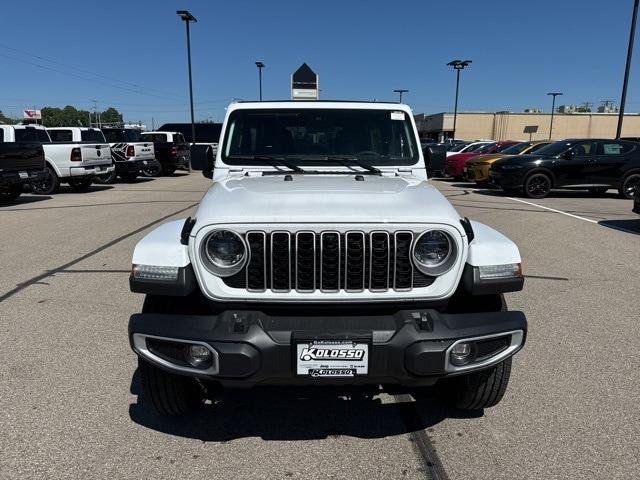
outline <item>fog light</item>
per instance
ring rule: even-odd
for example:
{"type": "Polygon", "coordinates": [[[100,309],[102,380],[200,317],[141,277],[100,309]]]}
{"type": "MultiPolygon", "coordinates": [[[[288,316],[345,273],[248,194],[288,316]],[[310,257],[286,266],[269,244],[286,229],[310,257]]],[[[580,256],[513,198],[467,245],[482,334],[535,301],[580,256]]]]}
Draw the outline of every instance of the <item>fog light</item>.
{"type": "Polygon", "coordinates": [[[194,367],[198,368],[209,362],[211,358],[211,352],[206,346],[194,344],[189,346],[186,357],[188,362],[194,367]]]}
{"type": "Polygon", "coordinates": [[[454,345],[450,353],[450,357],[451,363],[457,366],[463,365],[467,363],[471,360],[471,353],[472,351],[471,344],[466,342],[462,342],[454,345]]]}

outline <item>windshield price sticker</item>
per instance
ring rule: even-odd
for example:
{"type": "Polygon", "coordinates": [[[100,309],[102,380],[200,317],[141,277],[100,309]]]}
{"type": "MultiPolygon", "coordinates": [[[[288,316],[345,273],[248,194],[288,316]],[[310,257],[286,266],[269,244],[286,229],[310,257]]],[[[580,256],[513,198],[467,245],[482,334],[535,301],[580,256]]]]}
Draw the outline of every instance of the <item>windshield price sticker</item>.
{"type": "Polygon", "coordinates": [[[395,111],[391,112],[391,120],[395,120],[404,121],[405,119],[405,113],[400,111],[395,111]]]}
{"type": "Polygon", "coordinates": [[[314,377],[352,377],[358,375],[366,375],[368,371],[369,344],[339,340],[337,341],[317,341],[297,344],[297,353],[296,366],[298,375],[306,375],[314,377]]]}

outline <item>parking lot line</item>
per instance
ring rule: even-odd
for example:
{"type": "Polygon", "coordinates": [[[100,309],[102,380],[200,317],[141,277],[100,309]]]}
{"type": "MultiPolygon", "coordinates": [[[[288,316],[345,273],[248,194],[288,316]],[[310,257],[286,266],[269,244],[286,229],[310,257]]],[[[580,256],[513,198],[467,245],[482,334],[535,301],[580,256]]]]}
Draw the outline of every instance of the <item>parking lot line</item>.
{"type": "Polygon", "coordinates": [[[511,197],[505,197],[511,200],[534,206],[539,208],[557,213],[571,217],[589,222],[591,223],[598,224],[598,222],[594,220],[583,217],[573,214],[559,210],[544,206],[531,202],[511,197]]]}

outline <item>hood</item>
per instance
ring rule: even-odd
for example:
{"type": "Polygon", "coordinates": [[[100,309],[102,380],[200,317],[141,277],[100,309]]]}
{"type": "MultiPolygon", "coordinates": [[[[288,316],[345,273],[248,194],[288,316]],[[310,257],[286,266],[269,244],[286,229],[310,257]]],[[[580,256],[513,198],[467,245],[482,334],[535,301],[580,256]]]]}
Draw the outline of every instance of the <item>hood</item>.
{"type": "Polygon", "coordinates": [[[491,154],[484,154],[478,155],[470,160],[469,160],[468,164],[481,164],[485,163],[489,164],[499,159],[501,159],[507,156],[503,154],[497,153],[491,154]]]}
{"type": "Polygon", "coordinates": [[[444,223],[459,227],[459,215],[443,195],[426,181],[412,176],[387,177],[383,176],[363,175],[364,181],[356,181],[356,175],[305,175],[293,174],[290,181],[285,181],[285,175],[253,176],[236,176],[214,183],[202,199],[196,212],[197,228],[210,224],[295,223],[444,223]]]}
{"type": "Polygon", "coordinates": [[[478,153],[470,152],[466,153],[461,153],[449,156],[446,160],[459,161],[464,161],[477,156],[479,155],[478,153]]]}
{"type": "Polygon", "coordinates": [[[541,158],[543,158],[539,156],[534,154],[529,155],[525,154],[526,155],[520,155],[506,156],[499,161],[496,165],[509,165],[524,164],[541,158]]]}

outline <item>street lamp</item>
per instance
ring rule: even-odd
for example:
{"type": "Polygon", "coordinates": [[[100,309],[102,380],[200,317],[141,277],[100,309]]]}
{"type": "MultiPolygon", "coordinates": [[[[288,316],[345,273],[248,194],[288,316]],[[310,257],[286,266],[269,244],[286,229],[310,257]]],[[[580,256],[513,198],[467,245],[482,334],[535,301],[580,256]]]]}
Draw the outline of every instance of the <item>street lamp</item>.
{"type": "Polygon", "coordinates": [[[263,62],[258,61],[254,63],[258,69],[259,75],[259,100],[262,101],[262,70],[265,66],[263,62]]]}
{"type": "Polygon", "coordinates": [[[395,89],[394,91],[395,93],[399,93],[399,103],[402,103],[402,99],[403,93],[405,93],[409,91],[410,90],[404,89],[395,89]]]}
{"type": "Polygon", "coordinates": [[[617,129],[616,137],[617,139],[621,138],[623,118],[625,107],[627,89],[628,79],[630,71],[633,47],[637,17],[639,5],[639,0],[635,0],[634,5],[629,40],[627,56],[621,99],[617,129]]]}
{"type": "Polygon", "coordinates": [[[550,92],[546,94],[549,95],[553,97],[552,104],[551,115],[550,126],[549,135],[549,139],[551,139],[552,134],[553,122],[554,118],[555,106],[556,97],[564,94],[561,92],[550,92]]]}
{"type": "Polygon", "coordinates": [[[472,63],[472,60],[463,60],[465,61],[457,60],[452,60],[446,65],[453,67],[456,72],[456,88],[454,110],[454,121],[453,126],[452,139],[455,140],[455,136],[457,119],[458,97],[459,91],[460,71],[472,63]]]}
{"type": "MultiPolygon", "coordinates": [[[[190,23],[194,23],[198,20],[186,10],[179,10],[175,13],[186,23],[187,50],[188,58],[188,68],[189,86],[190,104],[191,122],[192,146],[196,140],[195,135],[194,109],[193,102],[192,78],[191,61],[190,32],[190,23]]],[[[190,164],[189,166],[189,171],[191,171],[190,164]]]]}

